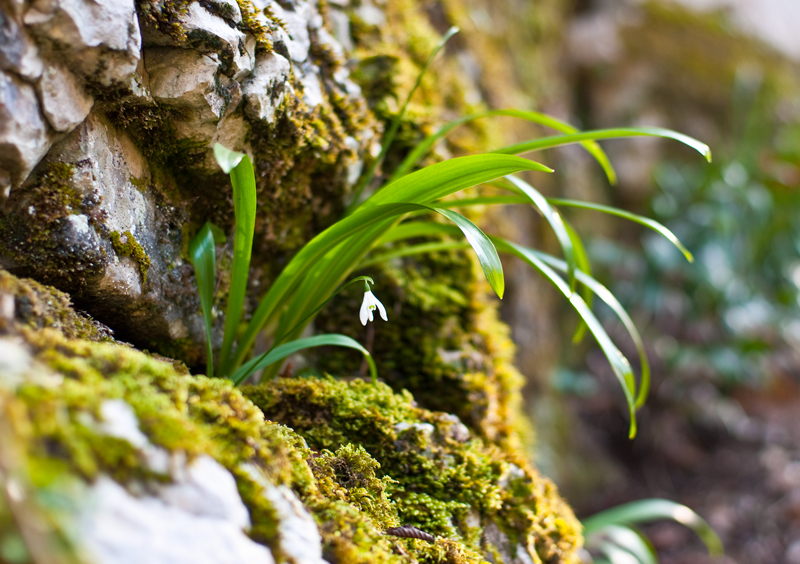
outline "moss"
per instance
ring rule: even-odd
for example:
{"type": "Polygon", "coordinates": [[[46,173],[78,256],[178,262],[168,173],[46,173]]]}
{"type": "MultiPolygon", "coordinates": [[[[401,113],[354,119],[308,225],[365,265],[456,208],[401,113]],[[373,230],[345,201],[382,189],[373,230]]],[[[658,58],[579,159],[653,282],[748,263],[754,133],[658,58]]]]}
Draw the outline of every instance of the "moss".
{"type": "Polygon", "coordinates": [[[77,164],[55,161],[42,166],[35,182],[25,188],[12,191],[5,209],[5,213],[0,213],[0,255],[5,262],[24,274],[34,274],[44,282],[58,281],[61,288],[72,288],[101,272],[105,259],[103,250],[91,244],[65,244],[65,240],[76,239],[74,226],[71,221],[74,216],[84,215],[87,225],[98,225],[104,214],[99,210],[100,200],[95,194],[83,195],[75,187],[72,180],[77,164]]]}
{"type": "Polygon", "coordinates": [[[17,278],[0,267],[0,297],[10,296],[13,301],[13,314],[10,319],[0,316],[0,334],[18,332],[23,327],[34,329],[50,328],[59,330],[68,337],[99,341],[112,341],[112,332],[106,327],[83,314],[73,310],[68,295],[56,289],[29,279],[17,278]]]}
{"type": "Polygon", "coordinates": [[[142,283],[146,284],[148,271],[151,265],[151,260],[143,248],[130,231],[126,231],[121,234],[115,231],[110,233],[111,242],[114,249],[118,256],[123,257],[131,257],[137,263],[142,279],[142,283]]]}
{"type": "MultiPolygon", "coordinates": [[[[367,500],[361,507],[374,521],[393,522],[395,510],[399,522],[456,541],[464,554],[480,554],[483,549],[473,523],[496,522],[513,540],[531,538],[538,554],[545,562],[569,560],[580,538],[578,524],[551,484],[528,467],[518,454],[487,444],[476,438],[466,440],[453,431],[458,422],[448,416],[418,408],[408,393],[394,394],[387,385],[308,378],[276,381],[267,385],[246,387],[242,392],[261,408],[267,418],[289,425],[307,441],[309,447],[320,452],[314,462],[322,467],[316,471],[326,491],[357,506],[367,500]],[[381,501],[384,494],[394,505],[393,509],[381,501]],[[356,493],[341,491],[344,484],[349,484],[356,493]]],[[[429,545],[415,541],[415,556],[425,561],[435,561],[443,548],[441,544],[429,545]]]]}

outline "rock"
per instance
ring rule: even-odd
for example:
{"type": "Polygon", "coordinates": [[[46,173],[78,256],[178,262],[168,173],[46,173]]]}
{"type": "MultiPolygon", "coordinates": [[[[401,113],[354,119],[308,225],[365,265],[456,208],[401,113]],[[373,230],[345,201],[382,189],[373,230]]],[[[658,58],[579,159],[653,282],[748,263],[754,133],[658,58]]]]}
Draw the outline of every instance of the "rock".
{"type": "Polygon", "coordinates": [[[201,338],[203,330],[190,268],[185,268],[181,257],[182,241],[179,226],[184,222],[182,209],[169,206],[155,193],[146,189],[152,182],[148,164],[129,136],[93,112],[82,125],[53,147],[34,180],[25,188],[13,193],[7,205],[6,224],[13,236],[0,247],[0,260],[15,271],[45,280],[72,294],[73,299],[98,319],[112,320],[120,338],[149,346],[175,338],[201,338]]]}
{"type": "Polygon", "coordinates": [[[63,53],[68,54],[64,58],[73,70],[102,86],[125,85],[136,69],[140,57],[141,38],[134,0],[37,0],[24,16],[24,22],[41,40],[51,44],[63,53]]]}
{"type": "Polygon", "coordinates": [[[169,455],[164,449],[154,446],[141,431],[134,410],[124,400],[106,399],[100,406],[102,421],[96,428],[100,433],[127,441],[144,455],[149,464],[154,452],[159,452],[170,461],[163,469],[169,471],[173,482],[155,488],[154,493],[140,497],[134,497],[120,485],[104,475],[89,489],[88,500],[79,517],[82,543],[91,555],[104,564],[142,562],[204,562],[209,564],[234,563],[242,561],[273,564],[274,560],[267,548],[252,541],[244,533],[251,525],[248,511],[241,499],[233,475],[208,455],[202,455],[188,463],[185,454],[179,451],[169,455]],[[140,550],[136,548],[140,544],[148,546],[140,550]]]}
{"type": "Polygon", "coordinates": [[[234,24],[242,23],[242,17],[241,10],[236,0],[209,0],[209,4],[216,14],[234,24]]]}
{"type": "Polygon", "coordinates": [[[242,90],[245,103],[244,110],[246,116],[253,121],[261,121],[270,124],[274,122],[277,109],[284,103],[289,88],[288,83],[291,71],[291,66],[288,60],[276,53],[270,53],[262,52],[257,55],[254,69],[251,77],[243,82],[242,90]]]}
{"type": "Polygon", "coordinates": [[[309,26],[316,28],[320,27],[321,23],[315,16],[315,12],[311,4],[304,0],[294,3],[294,9],[286,9],[276,2],[271,3],[271,9],[274,15],[285,23],[285,34],[280,34],[287,47],[291,60],[296,63],[302,63],[308,59],[311,43],[309,32],[309,26]]]}
{"type": "Polygon", "coordinates": [[[7,172],[7,184],[18,185],[23,182],[50,147],[51,141],[46,124],[42,118],[34,87],[7,73],[0,71],[0,169],[7,172]]]}
{"type": "MultiPolygon", "coordinates": [[[[149,28],[143,30],[144,42],[145,46],[174,46],[186,49],[191,48],[202,54],[212,54],[218,56],[222,73],[238,81],[247,76],[252,70],[255,60],[256,39],[251,35],[246,35],[231,23],[213,13],[197,2],[192,2],[187,7],[186,12],[178,15],[178,24],[183,33],[179,36],[170,35],[160,30],[149,28]]],[[[233,13],[232,17],[241,20],[241,11],[234,1],[235,13],[224,7],[230,4],[226,2],[214,3],[218,13],[233,13]]]]}
{"type": "MultiPolygon", "coordinates": [[[[133,564],[141,562],[153,564],[237,564],[244,562],[259,564],[274,564],[274,559],[268,549],[248,538],[238,523],[220,516],[218,512],[192,512],[164,496],[173,486],[164,487],[159,496],[134,497],[123,487],[109,478],[102,475],[89,490],[86,503],[78,521],[82,547],[98,562],[105,564],[133,564]]],[[[197,496],[195,507],[204,507],[205,501],[197,496]]],[[[234,489],[236,499],[231,501],[242,503],[234,489]]],[[[204,492],[198,489],[194,495],[202,496],[204,492]]]]}
{"type": "Polygon", "coordinates": [[[46,67],[37,85],[43,112],[54,129],[60,132],[69,132],[80,124],[88,115],[94,102],[93,98],[87,94],[83,87],[74,74],[59,64],[51,64],[46,67]]]}
{"type": "Polygon", "coordinates": [[[35,81],[42,74],[43,62],[39,55],[37,46],[27,32],[10,12],[0,9],[0,69],[14,72],[29,81],[35,81]]]}
{"type": "Polygon", "coordinates": [[[224,112],[226,103],[224,99],[216,90],[216,80],[219,62],[215,55],[203,55],[194,50],[171,47],[156,47],[146,49],[144,53],[145,66],[150,79],[150,92],[156,102],[175,109],[192,121],[201,124],[218,120],[224,112]]]}
{"type": "Polygon", "coordinates": [[[322,540],[316,522],[290,488],[283,486],[274,486],[265,480],[257,468],[251,465],[245,465],[242,469],[258,484],[262,487],[262,495],[269,500],[278,519],[278,536],[280,540],[280,549],[292,564],[325,564],[322,555],[322,540]]]}

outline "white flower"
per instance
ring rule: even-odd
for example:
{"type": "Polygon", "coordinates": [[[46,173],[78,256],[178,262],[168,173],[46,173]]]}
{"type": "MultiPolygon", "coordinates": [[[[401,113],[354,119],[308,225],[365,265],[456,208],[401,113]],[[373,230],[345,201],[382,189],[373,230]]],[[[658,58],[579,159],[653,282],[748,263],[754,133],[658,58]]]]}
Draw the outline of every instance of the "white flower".
{"type": "Polygon", "coordinates": [[[366,326],[368,320],[373,322],[373,311],[377,308],[379,311],[381,317],[384,321],[388,321],[386,311],[383,305],[374,295],[371,291],[367,290],[364,295],[364,296],[360,311],[360,318],[362,325],[366,326]]]}

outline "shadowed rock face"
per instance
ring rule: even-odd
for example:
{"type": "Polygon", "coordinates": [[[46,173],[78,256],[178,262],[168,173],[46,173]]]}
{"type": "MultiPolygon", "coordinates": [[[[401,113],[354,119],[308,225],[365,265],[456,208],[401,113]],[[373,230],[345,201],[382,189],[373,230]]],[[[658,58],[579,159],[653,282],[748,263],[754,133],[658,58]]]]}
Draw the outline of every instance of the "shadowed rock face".
{"type": "MultiPolygon", "coordinates": [[[[342,55],[342,47],[324,30],[316,2],[301,1],[281,6],[274,2],[241,3],[231,1],[168,3],[87,0],[43,2],[3,0],[0,19],[0,265],[67,290],[79,306],[116,329],[119,338],[181,356],[190,363],[200,361],[203,330],[193,273],[184,256],[188,240],[207,218],[229,229],[232,225],[229,182],[216,165],[211,149],[216,142],[251,155],[260,173],[259,192],[267,201],[277,181],[293,176],[292,165],[304,168],[300,181],[292,177],[290,189],[309,199],[315,197],[310,179],[318,168],[315,155],[322,141],[326,147],[325,195],[340,199],[348,187],[348,174],[365,150],[357,132],[341,126],[329,98],[354,109],[362,126],[371,122],[358,87],[347,79],[347,71],[332,60],[311,59],[311,50],[342,55]],[[253,138],[271,134],[292,140],[274,149],[262,140],[254,150],[253,138]],[[311,124],[321,121],[328,127],[320,129],[311,124]]],[[[296,230],[307,231],[309,217],[298,217],[296,230]]],[[[261,248],[270,240],[268,219],[260,225],[266,236],[261,248]]]]}

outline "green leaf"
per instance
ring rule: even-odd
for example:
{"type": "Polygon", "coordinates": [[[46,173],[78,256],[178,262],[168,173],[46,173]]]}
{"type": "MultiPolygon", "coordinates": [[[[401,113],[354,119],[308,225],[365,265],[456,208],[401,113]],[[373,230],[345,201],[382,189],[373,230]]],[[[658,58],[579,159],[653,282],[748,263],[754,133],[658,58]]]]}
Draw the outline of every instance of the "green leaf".
{"type": "MultiPolygon", "coordinates": [[[[578,271],[577,276],[580,283],[584,285],[611,308],[626,328],[637,350],[641,367],[641,375],[640,384],[635,404],[637,409],[643,406],[649,393],[651,378],[651,371],[645,347],[638,330],[630,317],[611,291],[589,275],[578,271]]],[[[557,258],[529,248],[529,251],[550,266],[564,272],[566,271],[566,264],[557,258]]]]}
{"type": "Polygon", "coordinates": [[[586,538],[586,548],[590,550],[596,546],[608,557],[611,562],[617,562],[614,557],[618,550],[623,550],[634,557],[634,562],[645,564],[658,564],[657,556],[651,544],[637,532],[628,527],[610,524],[596,531],[586,538]]]}
{"type": "Polygon", "coordinates": [[[215,243],[212,226],[208,221],[191,242],[189,248],[189,255],[195,270],[206,332],[207,366],[206,370],[208,377],[214,377],[212,342],[212,337],[214,290],[216,282],[215,261],[215,243]]]}
{"type": "Polygon", "coordinates": [[[614,543],[608,542],[604,542],[599,545],[600,552],[607,557],[610,564],[645,564],[632,553],[614,543]]]}
{"type": "Polygon", "coordinates": [[[223,341],[220,353],[219,371],[223,376],[230,371],[230,358],[234,342],[242,315],[246,292],[255,226],[255,218],[257,203],[254,171],[249,156],[239,153],[235,153],[216,143],[214,152],[223,171],[228,167],[232,181],[235,219],[234,250],[231,271],[231,278],[225,322],[223,341]]]}
{"type": "Polygon", "coordinates": [[[436,208],[431,208],[451,221],[461,230],[468,242],[475,252],[488,282],[499,298],[503,299],[504,289],[504,277],[501,263],[495,247],[487,236],[467,218],[451,210],[436,208]]]}
{"type": "Polygon", "coordinates": [[[352,213],[360,204],[359,200],[364,188],[371,182],[377,168],[382,162],[398,131],[403,117],[414,94],[419,87],[425,74],[433,61],[444,46],[452,36],[459,32],[459,27],[452,26],[445,34],[438,43],[430,54],[426,62],[418,75],[414,85],[408,94],[400,111],[393,119],[389,128],[383,138],[381,149],[379,155],[372,164],[367,172],[359,181],[354,190],[354,198],[345,215],[352,213]]]}
{"type": "MultiPolygon", "coordinates": [[[[636,347],[641,365],[641,380],[635,404],[636,409],[643,405],[649,392],[651,375],[649,362],[642,339],[632,320],[619,302],[608,289],[584,271],[580,270],[576,273],[579,282],[608,305],[624,325],[636,347]]],[[[454,226],[430,222],[416,221],[393,226],[382,239],[382,242],[393,242],[410,238],[435,235],[457,235],[454,226]]],[[[366,262],[372,264],[398,256],[412,255],[416,252],[427,252],[440,249],[434,246],[439,243],[431,243],[396,249],[368,258],[366,262]]],[[[518,247],[550,267],[566,272],[567,268],[565,261],[539,251],[518,247]]],[[[512,243],[498,237],[488,236],[494,243],[496,248],[501,252],[517,253],[509,247],[512,243]]],[[[467,244],[456,242],[441,243],[441,249],[449,248],[464,248],[467,244]]],[[[624,378],[631,394],[637,394],[632,372],[629,379],[624,378]]],[[[609,348],[615,350],[616,354],[606,355],[613,368],[615,357],[622,354],[614,346],[609,348]]],[[[622,370],[631,370],[628,361],[623,357],[624,362],[622,370]]],[[[589,309],[588,301],[584,299],[584,307],[589,309]]],[[[610,340],[606,334],[606,339],[610,340]]]]}
{"type": "MultiPolygon", "coordinates": [[[[526,120],[543,125],[564,133],[575,133],[579,131],[566,123],[547,115],[536,112],[511,109],[504,110],[492,110],[476,113],[450,122],[415,147],[396,169],[388,182],[392,182],[406,174],[417,165],[421,158],[425,156],[438,141],[460,126],[478,119],[490,117],[507,116],[526,120]]],[[[617,180],[616,174],[609,160],[599,145],[593,141],[585,141],[581,143],[588,152],[594,157],[604,170],[611,184],[616,184],[617,180]]]]}
{"type": "Polygon", "coordinates": [[[578,208],[596,211],[620,217],[638,223],[655,231],[662,235],[677,247],[683,254],[689,262],[693,262],[693,257],[691,253],[670,230],[660,223],[652,219],[617,208],[581,201],[549,198],[548,200],[552,205],[578,208]]]}
{"type": "Polygon", "coordinates": [[[531,151],[536,151],[564,145],[578,143],[590,140],[628,138],[633,137],[654,137],[667,138],[679,141],[696,150],[704,156],[708,162],[711,162],[711,151],[707,145],[691,137],[671,130],[654,127],[639,127],[637,128],[619,128],[598,130],[541,138],[530,141],[508,146],[495,151],[495,153],[506,154],[520,154],[531,151]]]}
{"type": "Polygon", "coordinates": [[[215,158],[220,166],[226,174],[230,174],[233,169],[240,163],[245,156],[244,154],[230,150],[218,143],[216,143],[213,150],[215,158]]]}
{"type": "Polygon", "coordinates": [[[522,259],[543,275],[547,279],[565,296],[586,324],[603,351],[621,385],[628,406],[630,419],[629,437],[633,438],[636,434],[635,404],[634,395],[636,391],[634,377],[630,364],[626,358],[614,344],[600,323],[588,307],[580,295],[572,291],[567,283],[560,277],[540,258],[540,254],[534,250],[523,247],[498,237],[491,237],[496,247],[502,252],[508,252],[522,259]]]}
{"type": "Polygon", "coordinates": [[[463,189],[509,174],[525,170],[551,171],[547,167],[522,158],[504,155],[476,155],[448,160],[407,175],[371,197],[355,212],[336,223],[307,243],[287,265],[262,299],[240,339],[232,366],[237,366],[243,361],[261,328],[276,319],[282,307],[286,306],[286,313],[296,321],[281,321],[283,326],[290,327],[310,313],[325,296],[328,288],[337,286],[402,214],[419,210],[419,204],[427,204],[463,189]],[[289,299],[295,292],[300,293],[296,298],[289,299]]]}
{"type": "Polygon", "coordinates": [[[530,199],[531,203],[539,210],[551,226],[556,235],[568,265],[568,279],[570,290],[574,292],[577,284],[575,274],[577,267],[575,254],[571,238],[565,226],[561,217],[550,205],[545,197],[526,182],[509,174],[506,178],[513,186],[530,199]]]}
{"type": "Polygon", "coordinates": [[[311,337],[294,340],[275,347],[258,357],[251,360],[243,365],[232,374],[230,378],[237,386],[250,375],[301,350],[322,346],[339,346],[357,350],[363,354],[369,365],[371,376],[373,383],[377,383],[377,368],[369,352],[359,343],[350,337],[339,334],[324,334],[311,337]]]}
{"type": "Polygon", "coordinates": [[[468,207],[480,205],[498,205],[521,204],[530,204],[530,199],[524,196],[502,195],[496,196],[485,196],[470,198],[457,199],[437,202],[437,206],[451,209],[456,208],[468,207]]]}
{"type": "MultiPolygon", "coordinates": [[[[571,225],[568,221],[562,218],[565,227],[572,242],[577,268],[581,271],[590,276],[592,272],[591,265],[583,243],[578,233],[571,225]]],[[[582,341],[588,328],[582,320],[579,323],[573,336],[573,343],[577,344],[582,341]]],[[[593,302],[594,294],[588,286],[582,285],[580,289],[581,295],[589,308],[591,309],[593,302]]]]}
{"type": "Polygon", "coordinates": [[[703,518],[686,506],[667,500],[654,498],[627,503],[598,513],[583,521],[584,535],[588,536],[608,525],[628,525],[647,522],[662,519],[669,519],[682,524],[693,530],[703,541],[711,555],[723,555],[723,548],[722,543],[715,531],[703,518]]]}

